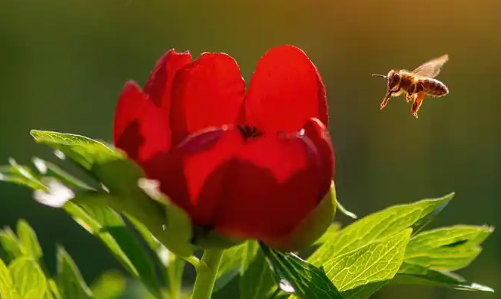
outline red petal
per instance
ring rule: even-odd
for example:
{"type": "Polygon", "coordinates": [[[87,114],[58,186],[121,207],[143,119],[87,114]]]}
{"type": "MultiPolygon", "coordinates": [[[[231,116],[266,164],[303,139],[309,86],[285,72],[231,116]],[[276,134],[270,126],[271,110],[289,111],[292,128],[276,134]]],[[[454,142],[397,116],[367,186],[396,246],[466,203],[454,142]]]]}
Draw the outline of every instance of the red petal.
{"type": "Polygon", "coordinates": [[[161,183],[160,187],[161,191],[169,196],[171,200],[185,210],[191,217],[194,224],[201,226],[212,226],[219,201],[228,187],[225,181],[227,171],[231,165],[230,161],[234,154],[241,146],[243,139],[238,130],[232,130],[225,128],[210,128],[189,137],[181,144],[168,154],[162,155],[150,161],[145,168],[150,169],[149,173],[150,178],[158,179],[161,183]]]}
{"type": "Polygon", "coordinates": [[[157,106],[162,106],[165,110],[163,111],[169,111],[171,99],[171,89],[173,80],[177,71],[187,64],[191,63],[191,56],[189,52],[177,53],[174,49],[170,49],[159,59],[149,77],[145,85],[144,92],[149,95],[151,99],[157,106]]]}
{"type": "Polygon", "coordinates": [[[320,198],[323,198],[330,188],[331,182],[334,178],[335,172],[335,158],[334,149],[331,142],[331,138],[329,132],[323,123],[319,120],[315,118],[311,118],[306,122],[301,131],[313,144],[313,145],[317,150],[320,163],[324,173],[321,176],[322,180],[320,192],[320,198]]]}
{"type": "Polygon", "coordinates": [[[245,84],[237,64],[233,58],[226,54],[220,53],[204,53],[197,59],[177,72],[173,85],[171,113],[171,127],[173,134],[173,144],[179,143],[190,134],[207,127],[233,123],[237,120],[245,92],[245,84]]]}
{"type": "Polygon", "coordinates": [[[286,136],[282,135],[265,135],[264,137],[248,140],[237,154],[226,179],[226,189],[219,204],[216,231],[235,237],[254,238],[264,241],[279,237],[291,231],[319,202],[321,184],[325,181],[323,168],[319,165],[322,161],[314,145],[307,137],[295,134],[286,136]]]}
{"type": "Polygon", "coordinates": [[[296,47],[286,45],[271,49],[261,58],[253,75],[245,101],[245,119],[247,124],[256,126],[266,131],[279,131],[296,132],[311,117],[319,118],[324,124],[328,125],[328,114],[325,88],[317,69],[304,52],[296,47]]]}
{"type": "Polygon", "coordinates": [[[140,163],[146,161],[159,151],[167,151],[170,146],[170,133],[165,123],[160,109],[155,106],[149,99],[147,95],[142,92],[140,88],[135,82],[130,81],[126,83],[118,101],[115,113],[113,138],[115,146],[125,151],[131,159],[133,159],[140,163]]]}

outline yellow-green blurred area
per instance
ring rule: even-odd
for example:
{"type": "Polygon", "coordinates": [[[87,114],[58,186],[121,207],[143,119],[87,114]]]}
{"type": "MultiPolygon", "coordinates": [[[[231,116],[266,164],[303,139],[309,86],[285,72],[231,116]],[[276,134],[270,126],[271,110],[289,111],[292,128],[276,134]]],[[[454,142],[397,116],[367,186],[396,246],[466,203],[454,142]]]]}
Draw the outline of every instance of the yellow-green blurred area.
{"type": "MultiPolygon", "coordinates": [[[[195,58],[202,52],[227,52],[238,61],[244,77],[248,81],[260,56],[272,47],[282,44],[293,44],[305,50],[319,69],[327,88],[331,120],[329,125],[336,152],[336,181],[339,200],[349,209],[362,216],[388,206],[456,192],[456,196],[431,227],[457,224],[490,225],[501,227],[501,30],[500,22],[501,2],[495,0],[455,1],[430,0],[412,1],[325,0],[317,1],[230,1],[50,0],[0,0],[0,158],[6,165],[8,157],[15,157],[18,162],[28,163],[34,155],[55,160],[48,148],[34,143],[29,134],[30,129],[52,130],[80,134],[98,139],[111,140],[113,116],[117,98],[126,80],[133,79],[143,85],[157,59],[168,49],[189,50],[195,58]],[[421,63],[443,54],[449,54],[450,59],[437,78],[449,86],[450,94],[444,98],[426,99],[416,120],[410,113],[411,106],[402,98],[392,98],[384,111],[378,110],[387,85],[383,79],[371,77],[371,73],[386,73],[392,68],[412,69],[421,63]]],[[[115,259],[100,242],[81,228],[62,211],[46,207],[34,202],[31,192],[23,187],[2,183],[0,187],[0,225],[14,225],[18,218],[26,218],[37,232],[50,268],[54,268],[54,245],[61,243],[73,257],[89,284],[107,269],[121,269],[115,259]]],[[[485,242],[483,252],[471,266],[458,272],[470,280],[501,290],[501,236],[496,232],[485,242]]],[[[499,294],[465,292],[426,287],[393,286],[384,289],[372,298],[441,299],[499,298],[499,294]]],[[[337,216],[344,225],[351,221],[346,217],[337,216]]]]}

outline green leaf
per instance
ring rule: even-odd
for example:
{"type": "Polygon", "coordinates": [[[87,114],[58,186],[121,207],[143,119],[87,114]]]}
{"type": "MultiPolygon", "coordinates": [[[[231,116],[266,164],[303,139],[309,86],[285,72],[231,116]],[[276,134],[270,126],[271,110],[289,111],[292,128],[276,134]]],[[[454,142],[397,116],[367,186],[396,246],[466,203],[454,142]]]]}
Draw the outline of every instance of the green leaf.
{"type": "Polygon", "coordinates": [[[14,283],[11,275],[9,270],[3,261],[0,258],[0,295],[2,299],[21,299],[21,298],[14,285],[14,283]]]}
{"type": "Polygon", "coordinates": [[[23,249],[25,250],[25,254],[33,257],[36,261],[40,261],[43,255],[41,246],[39,244],[37,236],[35,232],[32,228],[25,220],[22,219],[17,222],[17,233],[18,237],[23,249]]]}
{"type": "Polygon", "coordinates": [[[475,283],[471,283],[462,277],[454,273],[443,271],[430,269],[417,265],[407,264],[405,261],[400,268],[398,273],[392,281],[391,284],[410,285],[425,285],[441,287],[446,287],[459,290],[490,292],[494,292],[494,290],[486,286],[475,283]]]}
{"type": "Polygon", "coordinates": [[[318,245],[322,244],[326,242],[332,241],[336,236],[337,232],[340,230],[341,226],[339,223],[332,223],[329,227],[321,237],[315,241],[313,245],[318,245]]]}
{"type": "Polygon", "coordinates": [[[171,251],[186,258],[193,255],[193,249],[190,243],[192,230],[190,218],[184,211],[169,203],[169,200],[164,198],[160,200],[161,204],[150,197],[150,193],[145,193],[145,189],[138,186],[143,179],[143,172],[141,168],[119,151],[113,149],[101,142],[79,135],[45,131],[32,130],[31,134],[37,142],[46,144],[62,152],[78,165],[103,184],[113,197],[108,198],[116,200],[108,202],[113,208],[130,215],[144,224],[152,233],[159,240],[171,251]]]}
{"type": "Polygon", "coordinates": [[[398,271],[403,261],[406,247],[410,239],[412,229],[407,229],[399,233],[384,239],[374,242],[350,252],[346,253],[328,261],[323,266],[326,274],[342,293],[344,299],[363,299],[368,298],[392,279],[398,271]]]}
{"type": "Polygon", "coordinates": [[[135,218],[130,215],[126,214],[125,215],[127,218],[136,229],[143,238],[144,240],[148,245],[154,252],[158,252],[162,246],[160,242],[156,239],[155,238],[145,225],[143,224],[135,218]]]}
{"type": "Polygon", "coordinates": [[[57,284],[55,280],[51,278],[49,278],[48,281],[48,288],[50,292],[51,293],[47,292],[48,294],[47,298],[51,299],[55,298],[57,299],[61,299],[61,295],[58,288],[57,284]]]}
{"type": "Polygon", "coordinates": [[[21,257],[13,261],[9,266],[9,272],[11,273],[12,279],[19,295],[24,299],[43,299],[47,291],[47,281],[43,272],[36,260],[32,257],[21,257]]]}
{"type": "Polygon", "coordinates": [[[0,244],[5,254],[5,258],[8,263],[19,257],[23,255],[24,250],[20,242],[15,234],[10,227],[5,227],[0,233],[0,244]]]}
{"type": "Polygon", "coordinates": [[[58,262],[57,267],[57,278],[59,289],[63,298],[82,299],[89,299],[93,298],[93,294],[83,279],[80,272],[78,268],[69,254],[62,247],[58,247],[57,252],[57,258],[58,262]]]}
{"type": "Polygon", "coordinates": [[[276,289],[276,280],[263,252],[260,250],[259,245],[256,241],[246,241],[246,249],[243,256],[240,273],[241,274],[240,281],[240,299],[261,299],[270,298],[273,293],[276,289]]]}
{"type": "Polygon", "coordinates": [[[279,285],[283,292],[289,293],[303,299],[343,299],[338,290],[326,275],[324,271],[308,263],[292,253],[287,253],[271,249],[261,244],[261,247],[271,267],[280,280],[279,285]]]}
{"type": "Polygon", "coordinates": [[[247,242],[239,245],[232,247],[224,251],[218,270],[216,283],[214,289],[214,293],[223,287],[239,274],[240,269],[242,262],[244,254],[247,249],[247,242]]]}
{"type": "Polygon", "coordinates": [[[115,160],[122,159],[122,155],[106,146],[104,143],[82,136],[74,134],[64,134],[56,132],[33,130],[30,132],[36,142],[46,144],[62,152],[67,156],[85,169],[91,171],[97,164],[101,164],[115,160]]]}
{"type": "Polygon", "coordinates": [[[94,189],[79,179],[66,172],[56,165],[50,162],[44,160],[37,157],[33,157],[33,163],[37,169],[40,174],[45,177],[50,177],[55,178],[62,183],[67,186],[73,189],[80,190],[92,190],[94,189]]]}
{"type": "Polygon", "coordinates": [[[114,299],[118,298],[122,295],[125,290],[126,286],[126,279],[118,272],[113,271],[109,271],[100,276],[98,280],[94,284],[91,288],[95,299],[114,299]]]}
{"type": "Polygon", "coordinates": [[[48,188],[41,182],[39,177],[33,173],[29,167],[23,166],[16,163],[14,159],[10,159],[9,161],[11,165],[7,166],[0,166],[0,181],[4,181],[28,187],[29,188],[46,192],[48,192],[48,188]]]}
{"type": "Polygon", "coordinates": [[[425,199],[414,203],[394,206],[385,209],[367,216],[355,222],[341,230],[332,237],[331,241],[325,243],[318,248],[308,259],[309,262],[317,266],[339,255],[343,254],[400,232],[408,228],[413,228],[414,231],[421,229],[426,224],[439,212],[446,206],[453,197],[454,193],[452,193],[443,197],[434,199],[425,199]]]}
{"type": "MultiPolygon", "coordinates": [[[[75,199],[79,204],[78,206],[72,202],[65,203],[64,209],[72,215],[76,222],[83,226],[88,231],[103,241],[111,251],[124,266],[132,275],[141,279],[148,289],[154,296],[159,297],[161,293],[153,263],[137,239],[125,224],[120,216],[115,211],[108,207],[103,205],[86,205],[79,202],[81,201],[86,202],[99,201],[101,196],[108,196],[104,194],[88,194],[85,196],[95,196],[96,198],[83,200],[75,199]]],[[[80,197],[85,195],[76,195],[80,197]]]]}
{"type": "Polygon", "coordinates": [[[418,265],[423,267],[432,269],[452,271],[466,267],[479,255],[482,249],[479,245],[493,232],[493,228],[485,226],[477,226],[457,225],[457,226],[442,228],[423,232],[413,237],[409,243],[405,256],[405,262],[409,264],[418,265]]]}

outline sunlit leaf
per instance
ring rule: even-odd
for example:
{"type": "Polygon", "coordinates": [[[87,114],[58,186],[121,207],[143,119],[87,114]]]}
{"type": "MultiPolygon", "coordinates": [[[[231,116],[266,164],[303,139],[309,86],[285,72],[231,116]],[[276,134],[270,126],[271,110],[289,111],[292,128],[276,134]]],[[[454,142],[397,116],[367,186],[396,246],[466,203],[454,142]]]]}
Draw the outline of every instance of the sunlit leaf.
{"type": "Polygon", "coordinates": [[[48,278],[47,282],[48,284],[48,290],[51,292],[47,292],[47,298],[50,299],[61,299],[61,295],[58,288],[57,283],[53,278],[48,278]]]}
{"type": "Polygon", "coordinates": [[[417,265],[432,269],[452,271],[466,267],[479,255],[482,249],[479,245],[493,232],[493,228],[485,226],[477,226],[457,225],[457,226],[442,228],[423,232],[413,237],[410,242],[406,251],[405,259],[405,263],[417,265]]]}
{"type": "Polygon", "coordinates": [[[318,239],[317,240],[313,245],[318,245],[322,244],[326,242],[332,241],[335,237],[337,232],[341,229],[341,225],[338,223],[332,223],[322,236],[318,239]]]}
{"type": "Polygon", "coordinates": [[[261,246],[262,249],[273,270],[279,279],[279,285],[283,292],[293,294],[302,299],[341,299],[343,298],[338,290],[326,275],[323,269],[318,268],[308,263],[292,253],[286,253],[271,249],[265,246],[261,246]]]}
{"type": "Polygon", "coordinates": [[[58,262],[57,267],[57,278],[59,289],[63,298],[82,299],[89,299],[93,298],[93,294],[83,279],[80,272],[78,268],[71,257],[62,247],[58,247],[57,254],[57,258],[58,262]]]}
{"type": "Polygon", "coordinates": [[[171,251],[186,258],[193,254],[193,249],[189,242],[191,238],[192,229],[189,217],[184,211],[169,203],[167,199],[161,201],[162,203],[155,201],[138,185],[144,175],[142,170],[137,164],[130,160],[120,151],[113,149],[102,142],[94,140],[84,136],[47,131],[32,130],[31,134],[38,143],[43,143],[63,153],[92,176],[107,189],[116,201],[107,204],[113,204],[113,208],[132,216],[142,223],[171,251]]]}
{"type": "Polygon", "coordinates": [[[412,228],[418,230],[428,223],[433,217],[445,207],[452,198],[454,194],[452,193],[443,197],[435,199],[426,199],[414,203],[394,206],[385,209],[367,216],[355,222],[339,231],[333,236],[331,241],[325,243],[315,252],[308,258],[309,262],[317,266],[321,265],[326,261],[331,259],[339,255],[356,249],[371,243],[380,239],[385,238],[408,228],[412,228]]]}
{"type": "Polygon", "coordinates": [[[32,189],[37,190],[44,191],[48,192],[48,188],[41,182],[39,177],[33,173],[29,167],[24,166],[17,164],[14,159],[10,159],[11,165],[1,166],[0,169],[0,181],[3,181],[25,186],[32,189]]]}
{"type": "Polygon", "coordinates": [[[118,152],[112,150],[103,143],[80,135],[72,134],[64,134],[56,132],[33,130],[32,129],[31,134],[37,142],[47,144],[63,153],[85,169],[91,171],[95,165],[104,163],[123,158],[118,152]]]}
{"type": "Polygon", "coordinates": [[[247,242],[239,245],[232,247],[224,251],[218,270],[216,284],[214,288],[214,292],[215,292],[223,287],[239,274],[244,254],[247,249],[247,242]]]}
{"type": "Polygon", "coordinates": [[[45,177],[51,177],[55,178],[62,183],[67,186],[73,189],[80,190],[93,190],[93,188],[88,185],[84,182],[65,171],[58,166],[52,163],[36,157],[33,159],[33,163],[41,175],[45,177]]]}
{"type": "Polygon", "coordinates": [[[24,220],[19,220],[17,224],[17,235],[19,240],[22,245],[22,247],[25,251],[25,254],[31,256],[37,261],[41,259],[43,254],[42,249],[38,241],[37,235],[30,225],[24,220]]]}
{"type": "Polygon", "coordinates": [[[0,298],[5,299],[21,299],[21,298],[14,285],[14,283],[11,274],[9,270],[3,261],[0,258],[0,298]]]}
{"type": "Polygon", "coordinates": [[[259,245],[256,241],[247,241],[240,272],[241,273],[240,282],[240,299],[262,299],[269,298],[277,289],[277,282],[262,250],[260,250],[259,245]]]}
{"type": "Polygon", "coordinates": [[[5,261],[10,262],[18,257],[22,256],[24,250],[20,242],[15,234],[11,228],[7,227],[0,231],[0,243],[2,251],[5,253],[5,261]]]}
{"type": "Polygon", "coordinates": [[[126,282],[125,278],[119,272],[111,271],[105,273],[99,277],[99,279],[95,282],[91,288],[95,299],[114,299],[118,298],[122,295],[125,290],[126,286],[126,282]]]}
{"type": "Polygon", "coordinates": [[[368,298],[392,279],[398,271],[403,261],[406,247],[409,241],[412,229],[407,229],[399,233],[339,256],[324,263],[323,267],[327,275],[342,294],[344,299],[363,299],[368,298]]]}
{"type": "MultiPolygon", "coordinates": [[[[75,220],[78,223],[91,233],[103,241],[117,258],[132,275],[141,279],[151,292],[156,296],[160,296],[160,291],[153,263],[137,239],[125,225],[122,218],[112,209],[104,205],[88,205],[80,204],[80,207],[69,201],[64,208],[75,220]]],[[[108,196],[103,194],[95,194],[98,198],[88,199],[91,201],[99,200],[99,196],[108,196]]],[[[76,202],[80,202],[77,198],[76,202]]],[[[90,194],[87,196],[94,196],[90,194]]]]}
{"type": "Polygon", "coordinates": [[[400,268],[398,273],[392,281],[392,284],[415,285],[425,285],[441,287],[446,287],[459,290],[490,292],[494,292],[494,290],[489,287],[474,283],[469,282],[462,277],[454,273],[443,271],[430,269],[417,265],[407,264],[405,261],[400,268]]]}
{"type": "Polygon", "coordinates": [[[47,280],[42,270],[36,260],[32,257],[25,256],[18,258],[11,263],[8,268],[17,291],[20,297],[24,299],[43,299],[47,291],[47,280]]]}

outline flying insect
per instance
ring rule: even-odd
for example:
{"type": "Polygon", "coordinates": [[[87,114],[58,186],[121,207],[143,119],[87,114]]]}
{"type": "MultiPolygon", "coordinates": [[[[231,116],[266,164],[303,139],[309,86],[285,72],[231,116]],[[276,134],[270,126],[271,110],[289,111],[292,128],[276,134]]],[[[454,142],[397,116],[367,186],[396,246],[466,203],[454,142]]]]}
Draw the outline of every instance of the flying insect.
{"type": "Polygon", "coordinates": [[[379,106],[382,111],[387,105],[391,97],[397,97],[404,94],[407,103],[412,102],[411,115],[418,119],[418,111],[423,103],[425,96],[436,97],[442,97],[449,93],[448,87],[442,82],[434,78],[440,73],[444,64],[448,61],[449,57],[446,54],[428,61],[411,71],[403,69],[399,70],[391,69],[387,75],[377,74],[371,74],[374,76],[381,77],[387,80],[387,88],[385,97],[379,106]]]}

